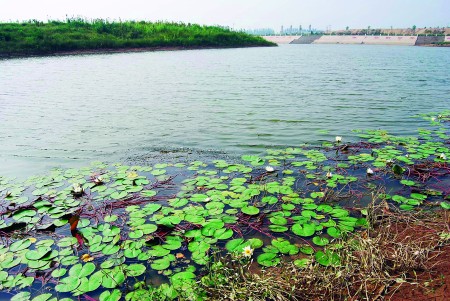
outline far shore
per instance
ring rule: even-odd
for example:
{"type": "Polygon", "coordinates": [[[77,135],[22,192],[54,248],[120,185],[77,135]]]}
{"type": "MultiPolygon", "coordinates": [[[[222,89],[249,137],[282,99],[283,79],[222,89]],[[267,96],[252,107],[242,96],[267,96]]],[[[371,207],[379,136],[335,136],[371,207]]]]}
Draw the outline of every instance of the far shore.
{"type": "Polygon", "coordinates": [[[243,48],[266,47],[274,47],[272,46],[220,46],[216,47],[208,46],[195,46],[189,47],[174,46],[170,47],[156,47],[122,48],[115,48],[93,49],[88,49],[65,51],[60,51],[44,53],[33,53],[25,54],[27,53],[9,55],[0,53],[0,59],[26,58],[33,57],[62,56],[83,55],[108,54],[129,53],[149,52],[170,51],[202,50],[221,49],[243,48]]]}

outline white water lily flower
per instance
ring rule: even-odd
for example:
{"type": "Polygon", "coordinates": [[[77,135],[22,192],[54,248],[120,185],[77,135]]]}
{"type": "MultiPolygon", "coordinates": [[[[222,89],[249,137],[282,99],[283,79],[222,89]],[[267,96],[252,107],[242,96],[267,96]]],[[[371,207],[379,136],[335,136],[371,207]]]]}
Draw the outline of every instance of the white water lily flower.
{"type": "Polygon", "coordinates": [[[82,193],[83,192],[83,188],[79,185],[81,184],[75,183],[74,182],[72,189],[73,193],[78,194],[82,193]]]}
{"type": "Polygon", "coordinates": [[[395,162],[391,159],[389,159],[385,161],[387,162],[385,163],[389,164],[393,164],[395,162]]]}
{"type": "Polygon", "coordinates": [[[104,181],[103,177],[101,176],[99,176],[94,179],[94,183],[98,184],[102,184],[104,181]]]}
{"type": "Polygon", "coordinates": [[[431,121],[435,121],[437,119],[435,117],[431,117],[431,121]]]}
{"type": "Polygon", "coordinates": [[[243,250],[243,256],[247,257],[251,257],[253,255],[253,251],[254,251],[250,246],[246,246],[243,250]]]}
{"type": "Polygon", "coordinates": [[[445,154],[443,153],[441,153],[439,157],[439,158],[443,160],[447,160],[447,158],[445,154]]]}
{"type": "Polygon", "coordinates": [[[340,136],[336,136],[335,139],[337,143],[340,143],[342,141],[342,137],[340,136]]]}
{"type": "Polygon", "coordinates": [[[273,172],[274,170],[274,168],[270,166],[266,166],[265,169],[267,172],[273,172]]]}
{"type": "Polygon", "coordinates": [[[369,175],[371,175],[375,172],[370,168],[367,168],[366,174],[367,173],[369,175]]]}
{"type": "Polygon", "coordinates": [[[333,175],[329,170],[326,175],[327,178],[331,178],[333,175]]]}

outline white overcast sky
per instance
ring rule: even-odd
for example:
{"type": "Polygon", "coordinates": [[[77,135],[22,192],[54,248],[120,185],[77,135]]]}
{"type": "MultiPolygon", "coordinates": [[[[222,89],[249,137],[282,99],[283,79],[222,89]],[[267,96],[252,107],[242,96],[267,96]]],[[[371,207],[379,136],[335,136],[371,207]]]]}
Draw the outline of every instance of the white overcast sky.
{"type": "Polygon", "coordinates": [[[129,20],[144,20],[155,21],[159,20],[188,22],[202,24],[230,26],[236,28],[263,28],[270,27],[278,30],[281,25],[297,27],[301,24],[304,28],[311,24],[313,28],[325,29],[328,25],[333,29],[342,29],[348,26],[352,28],[364,28],[369,26],[373,28],[408,27],[450,26],[450,0],[294,0],[119,0],[0,0],[0,21],[10,21],[36,19],[40,20],[55,19],[65,19],[66,15],[70,17],[103,18],[129,20]]]}

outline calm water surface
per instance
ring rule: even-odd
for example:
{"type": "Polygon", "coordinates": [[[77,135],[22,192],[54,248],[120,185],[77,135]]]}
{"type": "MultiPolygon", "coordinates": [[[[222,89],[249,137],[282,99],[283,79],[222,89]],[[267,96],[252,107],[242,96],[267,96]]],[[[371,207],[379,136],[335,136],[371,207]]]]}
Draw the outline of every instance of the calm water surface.
{"type": "Polygon", "coordinates": [[[40,174],[53,167],[74,167],[83,166],[94,160],[127,162],[149,157],[159,161],[168,153],[213,157],[217,155],[239,156],[243,153],[261,153],[266,147],[293,146],[306,142],[317,143],[323,140],[334,140],[334,135],[343,135],[345,140],[357,139],[350,129],[382,128],[398,134],[412,134],[423,122],[409,117],[415,114],[448,109],[450,90],[450,50],[441,48],[352,45],[286,45],[275,48],[263,48],[158,52],[52,57],[0,60],[0,175],[24,177],[33,174],[40,174]],[[328,130],[327,135],[318,130],[328,130]]]}

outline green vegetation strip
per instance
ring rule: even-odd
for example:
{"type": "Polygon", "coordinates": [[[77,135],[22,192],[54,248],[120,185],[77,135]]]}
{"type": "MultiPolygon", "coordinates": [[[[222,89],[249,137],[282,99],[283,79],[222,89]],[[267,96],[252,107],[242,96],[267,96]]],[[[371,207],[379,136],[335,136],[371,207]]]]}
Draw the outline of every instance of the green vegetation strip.
{"type": "Polygon", "coordinates": [[[89,50],[152,48],[213,48],[236,47],[269,46],[276,46],[260,37],[252,36],[242,32],[236,32],[219,26],[203,26],[192,24],[161,22],[154,23],[142,21],[110,22],[106,20],[97,20],[89,21],[81,19],[68,19],[64,22],[58,21],[39,22],[35,20],[22,23],[0,23],[0,56],[19,56],[52,54],[63,52],[73,52],[89,50]]]}
{"type": "Polygon", "coordinates": [[[55,169],[45,176],[32,177],[22,183],[0,176],[0,236],[0,290],[14,292],[14,300],[70,300],[79,296],[104,300],[172,300],[176,298],[195,300],[206,300],[205,292],[198,287],[197,281],[206,277],[214,255],[229,254],[245,261],[254,258],[261,268],[276,266],[284,260],[295,259],[294,263],[299,269],[312,263],[324,266],[337,266],[341,262],[338,254],[326,249],[337,240],[366,226],[367,205],[375,192],[390,205],[408,211],[420,208],[450,208],[448,182],[450,151],[448,147],[450,112],[417,116],[431,121],[428,129],[420,129],[416,137],[398,137],[381,130],[360,132],[362,142],[349,144],[341,137],[332,138],[320,148],[307,146],[268,151],[262,156],[244,155],[239,163],[216,160],[212,162],[162,163],[150,166],[107,165],[98,161],[83,169],[55,169]]]}

